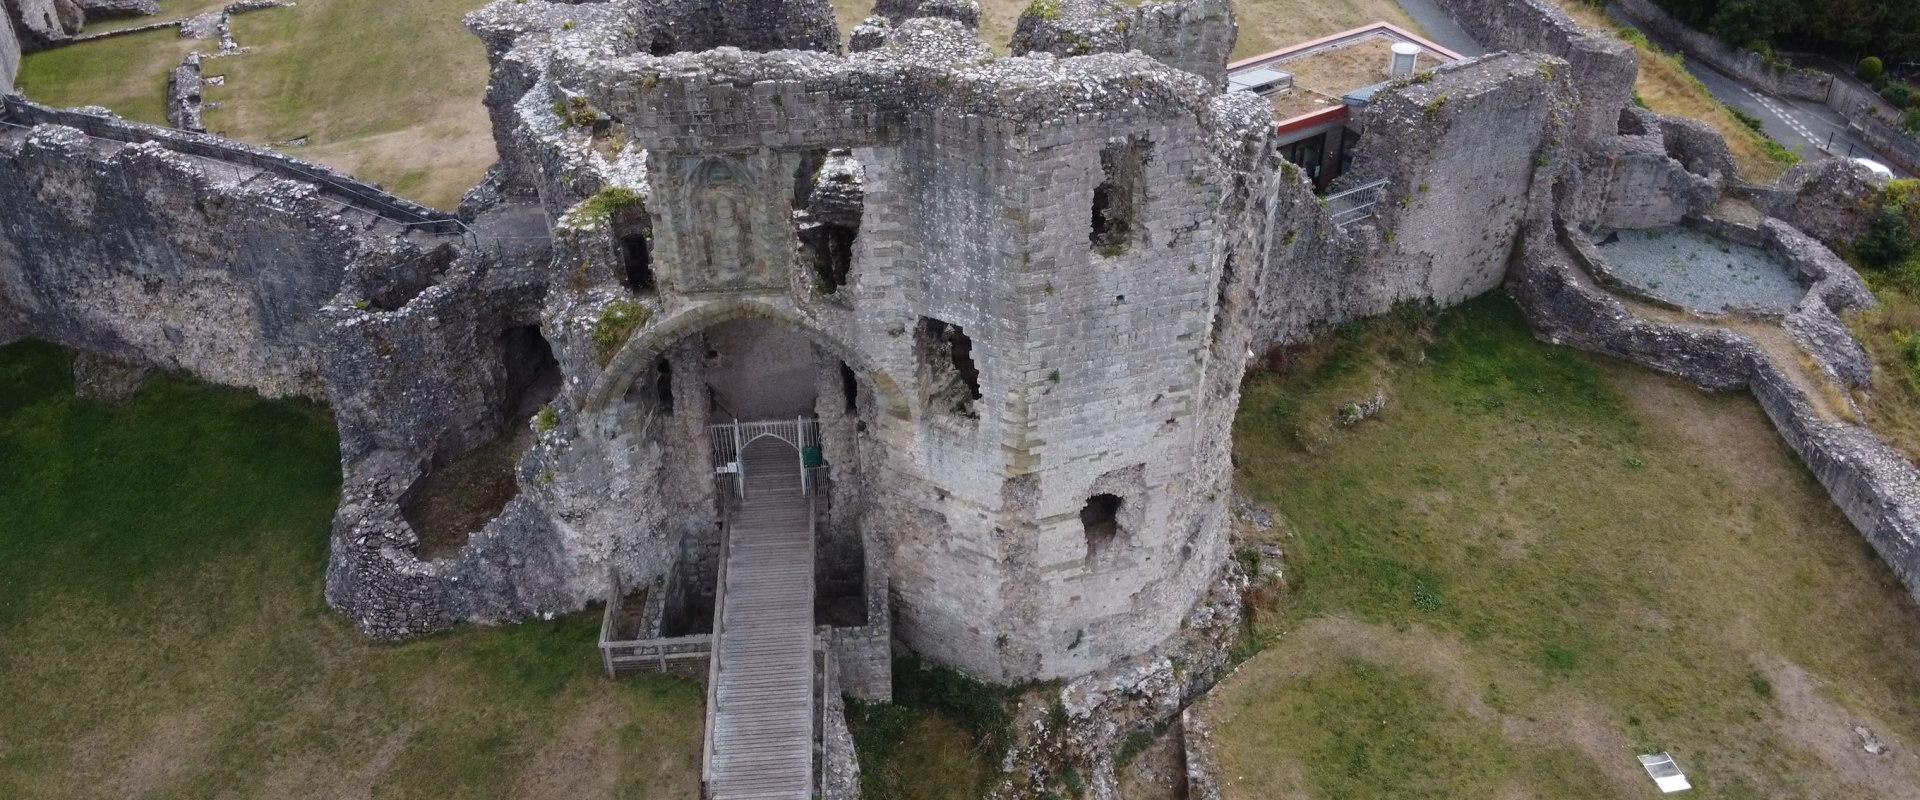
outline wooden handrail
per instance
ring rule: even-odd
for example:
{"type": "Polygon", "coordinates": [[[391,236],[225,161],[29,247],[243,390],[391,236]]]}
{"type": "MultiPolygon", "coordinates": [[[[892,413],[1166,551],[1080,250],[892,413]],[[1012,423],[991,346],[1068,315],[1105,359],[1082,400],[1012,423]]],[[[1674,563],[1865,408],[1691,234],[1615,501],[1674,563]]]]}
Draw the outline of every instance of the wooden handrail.
{"type": "Polygon", "coordinates": [[[708,699],[704,722],[702,768],[703,797],[712,777],[712,761],[714,746],[714,719],[716,714],[718,678],[720,662],[719,652],[723,631],[725,592],[731,537],[731,507],[734,500],[730,498],[721,504],[721,547],[717,572],[713,616],[713,630],[711,637],[712,655],[709,661],[708,688],[708,699]]]}

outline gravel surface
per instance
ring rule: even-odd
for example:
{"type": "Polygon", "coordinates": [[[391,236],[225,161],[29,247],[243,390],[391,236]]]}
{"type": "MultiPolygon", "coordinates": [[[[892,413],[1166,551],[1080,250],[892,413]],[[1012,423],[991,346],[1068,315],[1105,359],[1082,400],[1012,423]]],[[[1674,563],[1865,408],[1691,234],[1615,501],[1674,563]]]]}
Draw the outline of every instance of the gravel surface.
{"type": "Polygon", "coordinates": [[[1743,309],[1789,310],[1807,291],[1783,267],[1763,250],[1725,242],[1682,227],[1605,232],[1596,240],[1620,279],[1648,294],[1699,311],[1724,311],[1743,309]]]}

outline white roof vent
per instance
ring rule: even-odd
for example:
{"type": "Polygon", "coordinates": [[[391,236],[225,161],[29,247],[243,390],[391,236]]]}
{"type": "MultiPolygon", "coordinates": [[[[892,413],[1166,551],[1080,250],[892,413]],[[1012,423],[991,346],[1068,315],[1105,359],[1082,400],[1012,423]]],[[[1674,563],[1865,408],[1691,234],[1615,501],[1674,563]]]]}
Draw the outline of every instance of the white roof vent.
{"type": "Polygon", "coordinates": [[[1389,77],[1393,79],[1408,78],[1413,75],[1421,49],[1418,45],[1405,42],[1392,44],[1391,49],[1392,53],[1389,72],[1389,77]]]}

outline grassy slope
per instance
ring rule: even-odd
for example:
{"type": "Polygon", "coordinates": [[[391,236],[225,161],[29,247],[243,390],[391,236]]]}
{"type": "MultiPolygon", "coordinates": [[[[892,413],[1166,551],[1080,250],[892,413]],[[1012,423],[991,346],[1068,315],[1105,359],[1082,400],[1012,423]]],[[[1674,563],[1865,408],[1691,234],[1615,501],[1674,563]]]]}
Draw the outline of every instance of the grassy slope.
{"type": "Polygon", "coordinates": [[[70,396],[62,353],[43,344],[0,348],[0,642],[0,796],[9,797],[410,797],[690,797],[696,794],[701,697],[697,686],[673,680],[608,683],[598,675],[592,619],[461,631],[396,646],[368,645],[320,601],[327,532],[338,489],[337,452],[331,421],[318,408],[162,377],[125,407],[107,408],[70,396]]]}
{"type": "Polygon", "coordinates": [[[309,0],[291,8],[266,10],[236,17],[232,25],[236,40],[255,49],[252,54],[213,62],[208,71],[224,71],[227,83],[207,90],[207,99],[223,106],[206,114],[208,129],[259,144],[309,137],[309,145],[289,151],[382,184],[399,194],[442,208],[452,208],[497,157],[482,100],[488,75],[483,47],[461,24],[462,15],[483,4],[482,0],[309,0]]]}
{"type": "MultiPolygon", "coordinates": [[[[1714,128],[1727,142],[1736,160],[1741,177],[1755,184],[1772,184],[1789,166],[1771,156],[1763,145],[1764,137],[1739,122],[1724,105],[1713,99],[1702,84],[1685,70],[1676,56],[1667,55],[1639,37],[1632,42],[1638,55],[1639,69],[1635,84],[1635,94],[1649,109],[1659,113],[1699,120],[1714,128]]],[[[1582,0],[1553,0],[1569,15],[1589,28],[1612,33],[1620,26],[1597,7],[1582,0]]]]}
{"type": "Polygon", "coordinates": [[[1249,382],[1235,432],[1242,487],[1290,515],[1289,588],[1260,628],[1269,645],[1210,698],[1232,797],[1620,797],[1650,792],[1632,759],[1645,748],[1671,749],[1705,797],[1916,797],[1920,772],[1910,751],[1920,740],[1920,612],[1769,428],[1750,397],[1707,395],[1638,369],[1534,342],[1507,300],[1488,299],[1448,313],[1427,340],[1404,317],[1346,333],[1304,359],[1291,377],[1257,376],[1249,382]],[[1392,399],[1384,418],[1344,429],[1332,422],[1335,407],[1370,394],[1377,385],[1392,399]],[[1907,756],[1874,760],[1849,739],[1855,721],[1900,744],[1907,756]]]}

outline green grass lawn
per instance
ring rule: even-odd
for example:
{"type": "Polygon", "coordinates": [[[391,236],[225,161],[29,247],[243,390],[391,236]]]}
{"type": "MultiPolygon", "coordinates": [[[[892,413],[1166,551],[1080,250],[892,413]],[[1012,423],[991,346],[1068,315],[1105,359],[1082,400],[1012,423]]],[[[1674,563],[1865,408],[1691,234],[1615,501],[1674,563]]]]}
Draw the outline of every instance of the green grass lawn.
{"type": "Polygon", "coordinates": [[[57,107],[95,105],[109,108],[124,118],[166,126],[165,92],[169,73],[195,45],[193,41],[179,39],[173,30],[159,30],[82,43],[26,55],[22,59],[15,89],[32,100],[57,107]]]}
{"type": "Polygon", "coordinates": [[[1920,797],[1920,612],[1743,394],[1711,396],[1639,368],[1537,343],[1506,298],[1478,300],[1428,323],[1416,314],[1396,314],[1296,354],[1283,374],[1255,374],[1247,385],[1235,432],[1239,480],[1246,493],[1286,514],[1287,588],[1257,626],[1263,649],[1204,703],[1219,733],[1224,782],[1234,798],[1654,797],[1633,756],[1649,749],[1671,750],[1704,797],[1920,797]],[[1382,418],[1343,427],[1336,410],[1380,388],[1390,399],[1382,418]],[[1867,756],[1852,730],[1862,724],[1895,748],[1892,756],[1867,756]]]}
{"type": "Polygon", "coordinates": [[[235,40],[255,49],[248,55],[222,59],[207,68],[225,73],[226,84],[206,90],[206,99],[223,104],[205,115],[208,129],[254,143],[267,144],[306,137],[309,144],[286,152],[332,166],[434,207],[451,209],[497,158],[488,117],[481,103],[489,75],[483,46],[460,22],[465,14],[484,5],[484,0],[305,0],[291,8],[270,9],[233,18],[235,40]]]}
{"type": "Polygon", "coordinates": [[[696,797],[702,694],[695,684],[666,679],[608,682],[599,674],[592,615],[486,630],[466,629],[399,645],[369,645],[320,600],[327,534],[338,491],[337,445],[331,418],[319,408],[162,376],[124,407],[105,407],[70,395],[66,355],[51,346],[29,343],[0,348],[0,703],[0,797],[557,797],[696,797]]]}
{"type": "MultiPolygon", "coordinates": [[[[286,148],[287,153],[331,166],[428,205],[451,210],[497,158],[482,100],[489,75],[483,45],[462,25],[462,17],[485,0],[305,0],[290,8],[273,8],[234,16],[231,29],[237,42],[252,52],[203,62],[206,76],[224,75],[224,85],[205,87],[209,131],[264,146],[306,137],[306,146],[286,148]]],[[[133,120],[166,125],[164,96],[168,72],[191,50],[214,51],[214,41],[182,40],[170,29],[82,43],[23,57],[18,89],[29,98],[56,106],[101,105],[133,120]]],[[[177,0],[164,5],[162,18],[173,18],[206,8],[204,0],[177,0]]]]}

